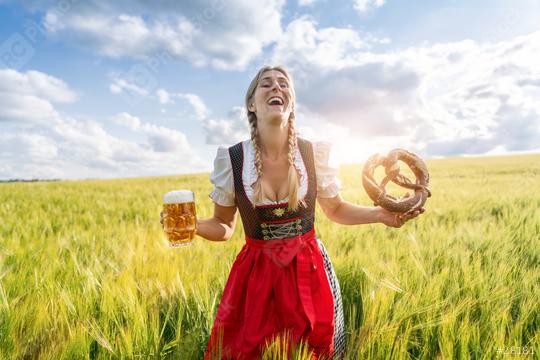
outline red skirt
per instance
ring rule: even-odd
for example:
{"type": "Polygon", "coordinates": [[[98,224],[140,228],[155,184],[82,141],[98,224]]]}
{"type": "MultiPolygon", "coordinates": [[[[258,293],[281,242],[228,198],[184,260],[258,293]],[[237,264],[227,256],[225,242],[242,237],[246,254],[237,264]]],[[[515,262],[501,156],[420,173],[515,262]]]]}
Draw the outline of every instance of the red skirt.
{"type": "Polygon", "coordinates": [[[257,240],[246,236],[246,243],[234,261],[218,309],[205,354],[205,359],[259,359],[267,343],[287,332],[289,336],[289,352],[291,344],[298,344],[300,340],[306,341],[315,355],[314,360],[322,354],[332,356],[334,350],[333,337],[335,324],[332,291],[324,267],[324,261],[315,238],[315,233],[313,229],[306,234],[289,238],[276,240],[257,240]]]}

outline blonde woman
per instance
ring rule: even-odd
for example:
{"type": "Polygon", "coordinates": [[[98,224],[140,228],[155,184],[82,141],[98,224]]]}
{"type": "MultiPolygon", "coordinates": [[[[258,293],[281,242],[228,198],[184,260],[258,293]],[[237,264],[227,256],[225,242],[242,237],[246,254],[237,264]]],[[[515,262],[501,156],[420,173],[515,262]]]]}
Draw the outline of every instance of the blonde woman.
{"type": "Polygon", "coordinates": [[[315,204],[317,200],[327,217],[338,223],[350,225],[380,222],[388,226],[399,227],[406,221],[418,215],[423,209],[401,219],[381,208],[358,206],[343,200],[339,193],[338,169],[328,163],[330,148],[329,143],[313,142],[297,137],[295,129],[295,93],[291,77],[283,67],[264,67],[256,74],[247,91],[245,102],[252,137],[229,148],[219,147],[210,181],[216,186],[210,196],[216,205],[213,218],[198,220],[198,235],[213,241],[225,241],[231,237],[235,229],[237,209],[240,213],[245,232],[246,242],[232,266],[219,306],[205,355],[205,359],[213,359],[218,354],[227,359],[259,359],[266,343],[286,332],[291,342],[296,344],[301,340],[308,342],[316,357],[323,355],[339,357],[345,349],[343,311],[339,284],[325,247],[314,231],[315,204]]]}

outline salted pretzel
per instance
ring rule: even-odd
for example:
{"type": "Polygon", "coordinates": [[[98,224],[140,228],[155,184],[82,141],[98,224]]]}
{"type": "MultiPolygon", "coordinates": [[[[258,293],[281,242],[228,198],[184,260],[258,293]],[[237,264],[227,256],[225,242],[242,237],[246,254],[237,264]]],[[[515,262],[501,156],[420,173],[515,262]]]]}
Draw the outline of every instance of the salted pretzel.
{"type": "Polygon", "coordinates": [[[393,149],[386,157],[376,154],[370,156],[364,165],[362,175],[362,183],[368,195],[374,202],[374,206],[380,206],[389,211],[403,214],[412,212],[422,207],[431,195],[429,188],[429,174],[426,166],[423,160],[413,153],[403,149],[393,149]],[[385,185],[390,181],[407,189],[414,190],[414,196],[406,196],[398,198],[392,196],[386,193],[385,185]],[[399,160],[407,164],[417,178],[415,183],[405,176],[400,174],[399,160]],[[379,166],[384,166],[386,175],[381,184],[377,184],[374,178],[374,171],[379,166]]]}

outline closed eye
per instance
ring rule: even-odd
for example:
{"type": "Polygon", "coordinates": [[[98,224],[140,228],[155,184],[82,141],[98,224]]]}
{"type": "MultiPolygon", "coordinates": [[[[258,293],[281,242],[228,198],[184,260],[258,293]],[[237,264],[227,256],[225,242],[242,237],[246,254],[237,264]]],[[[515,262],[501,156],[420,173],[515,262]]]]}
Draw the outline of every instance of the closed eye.
{"type": "MultiPolygon", "coordinates": [[[[279,85],[281,88],[288,88],[289,86],[290,85],[286,82],[280,82],[279,85]]],[[[260,86],[265,88],[270,87],[271,87],[271,83],[265,82],[266,83],[261,83],[261,85],[260,86]]]]}

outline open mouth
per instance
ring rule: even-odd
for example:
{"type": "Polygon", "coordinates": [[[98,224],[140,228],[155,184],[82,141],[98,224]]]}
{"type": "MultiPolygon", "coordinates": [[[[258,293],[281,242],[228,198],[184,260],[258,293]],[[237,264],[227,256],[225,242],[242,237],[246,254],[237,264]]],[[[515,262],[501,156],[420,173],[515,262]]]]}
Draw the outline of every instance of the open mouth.
{"type": "Polygon", "coordinates": [[[278,105],[282,106],[284,104],[284,100],[281,97],[277,96],[273,96],[268,100],[268,104],[271,105],[278,105]]]}

